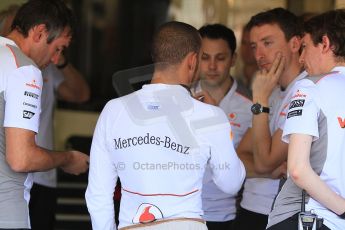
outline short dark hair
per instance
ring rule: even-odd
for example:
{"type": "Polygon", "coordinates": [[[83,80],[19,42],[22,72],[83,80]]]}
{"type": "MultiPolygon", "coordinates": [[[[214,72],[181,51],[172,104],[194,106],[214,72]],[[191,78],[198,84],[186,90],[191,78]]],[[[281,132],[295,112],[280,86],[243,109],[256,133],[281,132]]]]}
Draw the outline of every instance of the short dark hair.
{"type": "Polygon", "coordinates": [[[261,26],[265,24],[277,24],[283,32],[287,41],[289,41],[292,37],[297,36],[302,36],[302,32],[301,25],[300,21],[296,15],[289,11],[285,9],[281,8],[275,8],[273,9],[259,13],[251,17],[250,21],[248,23],[248,27],[250,30],[254,27],[257,26],[261,26]]]}
{"type": "Polygon", "coordinates": [[[200,48],[201,44],[201,39],[199,34],[197,30],[192,26],[188,24],[180,22],[175,21],[171,21],[166,23],[159,27],[153,38],[152,49],[152,59],[155,64],[162,64],[161,67],[168,65],[174,65],[182,62],[182,60],[186,57],[188,53],[192,52],[199,53],[200,48]]]}
{"type": "Polygon", "coordinates": [[[233,55],[236,49],[236,38],[234,32],[229,28],[221,24],[207,24],[209,25],[202,26],[199,30],[199,32],[202,38],[218,39],[222,39],[226,41],[228,45],[232,55],[233,55]]]}
{"type": "Polygon", "coordinates": [[[310,34],[312,40],[315,45],[322,42],[322,38],[325,34],[329,38],[331,47],[332,46],[332,50],[335,56],[345,58],[345,9],[338,9],[336,10],[332,10],[313,17],[307,21],[305,23],[303,28],[304,32],[310,34]]]}
{"type": "Polygon", "coordinates": [[[17,29],[26,38],[30,29],[37,25],[44,24],[46,27],[49,34],[47,41],[49,43],[58,37],[66,27],[71,28],[70,33],[72,33],[75,28],[75,18],[71,10],[60,0],[31,0],[21,6],[18,11],[14,19],[12,26],[12,30],[17,29]]]}

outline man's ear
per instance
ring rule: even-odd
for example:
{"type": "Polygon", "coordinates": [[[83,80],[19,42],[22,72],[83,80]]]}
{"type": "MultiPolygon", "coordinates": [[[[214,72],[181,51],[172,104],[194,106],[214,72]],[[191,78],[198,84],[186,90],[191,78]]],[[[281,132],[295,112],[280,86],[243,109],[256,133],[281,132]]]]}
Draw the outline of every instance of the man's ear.
{"type": "Polygon", "coordinates": [[[47,30],[45,25],[44,24],[40,24],[35,26],[29,31],[29,36],[31,36],[34,42],[40,42],[42,38],[43,39],[46,39],[47,35],[47,30]]]}
{"type": "Polygon", "coordinates": [[[293,53],[299,52],[301,45],[302,40],[301,37],[297,36],[293,36],[290,40],[289,42],[290,44],[290,48],[293,53]]]}
{"type": "Polygon", "coordinates": [[[322,53],[325,53],[331,50],[333,52],[334,47],[332,45],[331,47],[330,41],[327,35],[323,35],[322,38],[322,43],[321,41],[322,47],[322,53]]]}
{"type": "Polygon", "coordinates": [[[188,66],[188,71],[193,72],[191,73],[195,73],[196,70],[198,66],[198,54],[194,52],[190,52],[192,53],[188,54],[188,60],[187,58],[188,64],[187,62],[188,66]]]}

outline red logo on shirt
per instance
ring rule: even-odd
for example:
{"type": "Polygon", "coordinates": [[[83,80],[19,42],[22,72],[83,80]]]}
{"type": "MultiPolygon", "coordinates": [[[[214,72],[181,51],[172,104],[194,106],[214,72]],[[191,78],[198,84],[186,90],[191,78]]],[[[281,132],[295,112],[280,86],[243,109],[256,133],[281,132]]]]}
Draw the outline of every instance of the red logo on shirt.
{"type": "Polygon", "coordinates": [[[34,80],[30,83],[26,83],[26,86],[28,86],[32,88],[39,89],[41,89],[40,86],[39,87],[36,83],[36,80],[34,80]]]}
{"type": "Polygon", "coordinates": [[[284,116],[286,116],[286,111],[285,111],[289,104],[285,104],[282,109],[279,115],[282,116],[286,117],[284,116]]]}
{"type": "Polygon", "coordinates": [[[132,221],[134,224],[141,223],[148,223],[156,221],[158,219],[162,219],[163,217],[163,215],[160,209],[156,206],[152,204],[146,203],[144,203],[140,205],[132,221]]]}
{"type": "Polygon", "coordinates": [[[304,98],[307,96],[301,92],[299,91],[301,90],[297,90],[296,94],[291,97],[294,98],[302,98],[300,97],[304,98]]]}
{"type": "Polygon", "coordinates": [[[228,115],[230,120],[232,120],[232,121],[236,119],[237,117],[236,113],[231,113],[228,115]]]}
{"type": "Polygon", "coordinates": [[[145,207],[144,211],[142,213],[139,218],[139,222],[142,223],[147,223],[152,222],[156,220],[154,215],[151,213],[149,211],[152,206],[147,206],[149,207],[145,207]]]}
{"type": "Polygon", "coordinates": [[[345,118],[343,119],[340,117],[338,117],[338,121],[341,128],[345,128],[345,118]]]}

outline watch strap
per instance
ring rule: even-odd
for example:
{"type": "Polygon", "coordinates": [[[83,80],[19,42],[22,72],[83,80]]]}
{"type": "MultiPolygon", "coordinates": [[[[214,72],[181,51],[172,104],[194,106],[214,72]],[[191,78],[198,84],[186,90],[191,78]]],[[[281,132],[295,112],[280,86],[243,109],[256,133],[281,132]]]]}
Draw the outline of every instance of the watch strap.
{"type": "Polygon", "coordinates": [[[261,107],[262,111],[262,112],[267,113],[269,113],[270,110],[269,107],[265,107],[263,106],[261,107]]]}

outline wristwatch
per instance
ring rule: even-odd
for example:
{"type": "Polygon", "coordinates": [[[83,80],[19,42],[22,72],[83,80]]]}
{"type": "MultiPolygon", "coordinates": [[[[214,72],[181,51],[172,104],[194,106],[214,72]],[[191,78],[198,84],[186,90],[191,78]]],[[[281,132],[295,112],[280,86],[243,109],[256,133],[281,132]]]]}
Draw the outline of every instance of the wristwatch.
{"type": "Polygon", "coordinates": [[[251,106],[251,110],[254,115],[257,115],[264,112],[265,113],[269,113],[269,108],[267,107],[265,107],[258,103],[256,103],[251,106]]]}

